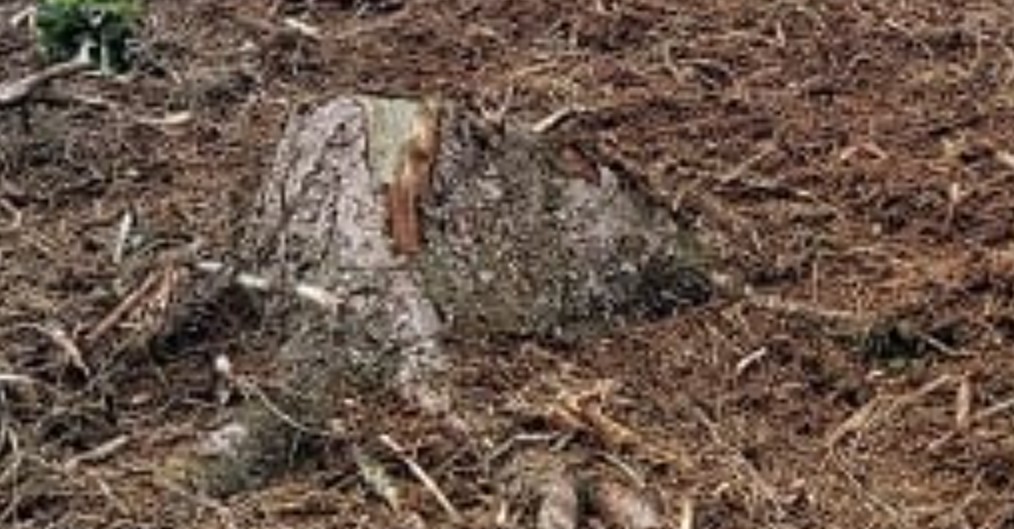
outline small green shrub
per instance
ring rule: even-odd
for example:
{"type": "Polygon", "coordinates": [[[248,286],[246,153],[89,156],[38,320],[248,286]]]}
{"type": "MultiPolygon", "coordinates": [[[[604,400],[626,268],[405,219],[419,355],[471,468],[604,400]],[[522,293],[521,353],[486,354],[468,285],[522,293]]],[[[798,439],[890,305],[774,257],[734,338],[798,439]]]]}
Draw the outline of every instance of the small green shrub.
{"type": "Polygon", "coordinates": [[[140,7],[137,0],[39,0],[36,21],[36,25],[43,50],[50,61],[67,61],[84,54],[91,62],[106,72],[116,73],[125,71],[129,65],[128,43],[133,36],[140,17],[140,7]]]}

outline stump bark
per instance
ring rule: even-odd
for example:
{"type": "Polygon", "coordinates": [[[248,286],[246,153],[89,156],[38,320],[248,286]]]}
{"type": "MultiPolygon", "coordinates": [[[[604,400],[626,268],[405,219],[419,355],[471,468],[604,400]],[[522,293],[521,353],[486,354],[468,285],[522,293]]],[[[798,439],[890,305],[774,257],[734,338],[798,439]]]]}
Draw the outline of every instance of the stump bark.
{"type": "Polygon", "coordinates": [[[455,106],[432,101],[343,96],[291,121],[278,148],[271,174],[266,176],[238,248],[244,268],[276,285],[288,285],[291,295],[271,295],[266,301],[266,321],[280,325],[286,337],[278,358],[286,391],[271,407],[255,399],[240,409],[234,420],[217,432],[183,464],[187,481],[209,493],[221,495],[256,486],[285,466],[292,445],[305,433],[293,423],[322,429],[332,411],[328,385],[347,372],[361,372],[396,384],[408,398],[434,410],[446,405],[434,379],[447,359],[440,345],[446,334],[471,338],[506,337],[573,340],[632,319],[650,319],[668,315],[681,305],[700,302],[709,294],[700,247],[665,211],[604,167],[573,163],[537,135],[516,127],[494,128],[455,106]]]}

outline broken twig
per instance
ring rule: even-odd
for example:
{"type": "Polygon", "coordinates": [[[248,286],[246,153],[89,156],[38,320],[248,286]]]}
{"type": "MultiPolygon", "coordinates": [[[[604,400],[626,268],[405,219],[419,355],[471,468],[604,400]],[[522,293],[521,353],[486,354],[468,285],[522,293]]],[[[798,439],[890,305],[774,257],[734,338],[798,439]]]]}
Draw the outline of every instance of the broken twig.
{"type": "Polygon", "coordinates": [[[531,126],[531,130],[536,134],[545,134],[573,116],[585,112],[585,108],[578,106],[568,106],[558,109],[540,120],[531,126]]]}
{"type": "Polygon", "coordinates": [[[55,323],[44,324],[28,323],[17,327],[23,329],[30,330],[50,340],[62,353],[64,365],[70,365],[79,370],[88,377],[91,371],[84,360],[84,356],[78,346],[65,330],[55,323]]]}
{"type": "Polygon", "coordinates": [[[22,104],[37,90],[52,81],[59,78],[68,77],[93,68],[92,64],[84,58],[76,58],[72,60],[55,64],[21,79],[5,83],[0,86],[0,110],[22,104]]]}
{"type": "Polygon", "coordinates": [[[85,336],[85,344],[94,344],[115,326],[129,313],[143,301],[159,284],[161,279],[165,277],[166,271],[151,273],[139,287],[132,292],[125,298],[85,336]]]}

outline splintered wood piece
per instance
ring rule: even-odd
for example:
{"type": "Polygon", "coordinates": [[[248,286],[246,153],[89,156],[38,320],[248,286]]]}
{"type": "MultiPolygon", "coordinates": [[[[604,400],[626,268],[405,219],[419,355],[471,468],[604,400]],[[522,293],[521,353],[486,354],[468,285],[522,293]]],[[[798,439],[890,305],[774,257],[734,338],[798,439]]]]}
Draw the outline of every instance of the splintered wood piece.
{"type": "MultiPolygon", "coordinates": [[[[420,198],[427,190],[429,177],[436,159],[437,150],[439,146],[439,110],[435,103],[414,104],[414,115],[409,117],[407,135],[396,149],[396,161],[388,188],[388,211],[393,246],[396,253],[412,255],[419,252],[422,245],[422,230],[420,220],[420,198]]],[[[373,102],[374,115],[384,115],[380,107],[383,103],[373,102]]],[[[395,131],[404,130],[392,126],[389,130],[395,131]]]]}

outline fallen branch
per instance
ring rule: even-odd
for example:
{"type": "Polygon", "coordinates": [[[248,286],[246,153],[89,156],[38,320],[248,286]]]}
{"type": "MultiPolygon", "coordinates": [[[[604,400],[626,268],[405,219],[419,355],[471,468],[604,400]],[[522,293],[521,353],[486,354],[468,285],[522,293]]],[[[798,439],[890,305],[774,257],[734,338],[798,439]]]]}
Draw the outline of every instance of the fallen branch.
{"type": "Polygon", "coordinates": [[[52,81],[59,78],[68,77],[93,68],[92,64],[83,58],[76,58],[70,61],[58,63],[18,80],[8,82],[0,85],[0,110],[22,104],[37,90],[52,81]]]}

